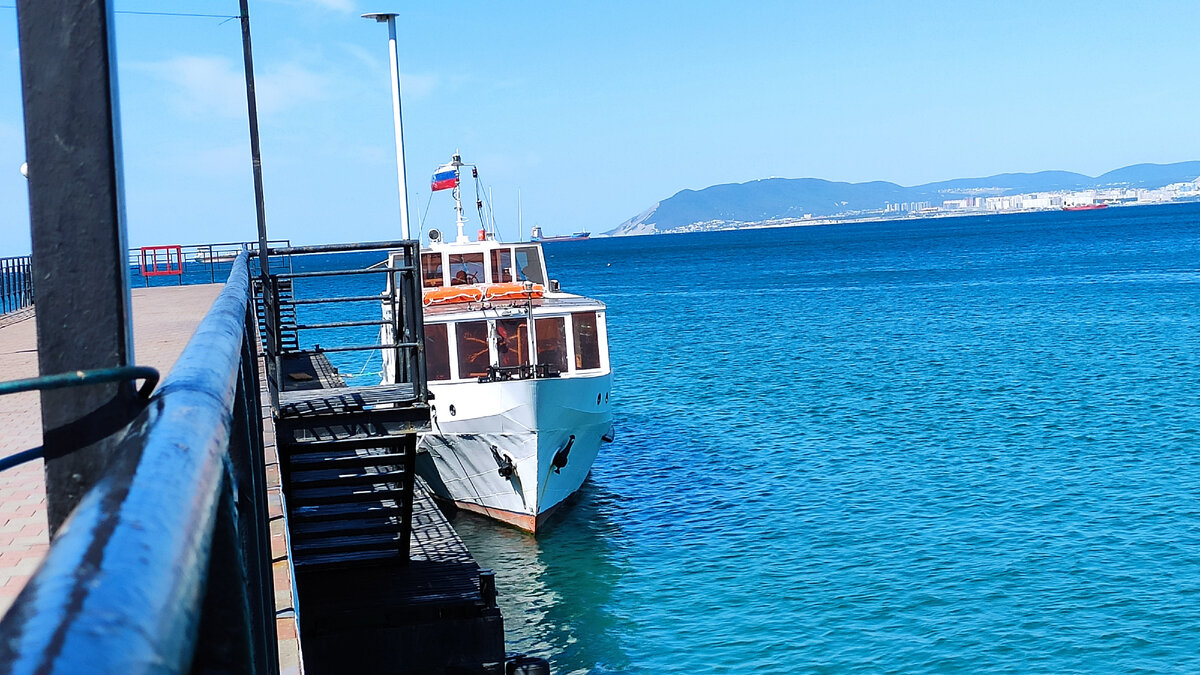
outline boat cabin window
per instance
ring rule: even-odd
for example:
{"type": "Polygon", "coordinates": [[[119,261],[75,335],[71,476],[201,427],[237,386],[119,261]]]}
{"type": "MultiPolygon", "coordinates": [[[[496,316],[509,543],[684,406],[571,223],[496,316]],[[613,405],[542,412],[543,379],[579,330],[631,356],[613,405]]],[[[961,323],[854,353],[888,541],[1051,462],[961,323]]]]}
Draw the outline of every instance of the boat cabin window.
{"type": "Polygon", "coordinates": [[[446,324],[425,324],[424,344],[427,373],[427,379],[431,381],[451,380],[450,360],[448,338],[448,329],[446,324]]]}
{"type": "Polygon", "coordinates": [[[425,253],[421,255],[422,273],[423,283],[424,287],[438,287],[444,285],[442,255],[439,251],[431,253],[425,253]]]}
{"type": "Polygon", "coordinates": [[[528,280],[538,284],[545,285],[545,281],[540,254],[540,249],[535,246],[516,248],[516,265],[518,274],[517,281],[523,281],[528,280]]]}
{"type": "Polygon", "coordinates": [[[566,372],[568,368],[568,362],[565,321],[563,317],[536,318],[535,323],[537,354],[537,364],[547,366],[552,370],[559,373],[566,372]]]}
{"type": "Polygon", "coordinates": [[[500,367],[511,367],[529,365],[529,350],[528,325],[526,319],[498,319],[496,323],[498,363],[500,367]]]}
{"type": "Polygon", "coordinates": [[[488,326],[486,321],[471,321],[455,323],[457,340],[458,356],[458,378],[482,377],[487,375],[489,366],[488,326]]]}
{"type": "Polygon", "coordinates": [[[505,283],[513,281],[512,270],[512,249],[493,249],[491,252],[491,279],[493,283],[505,283]]]}
{"type": "Polygon", "coordinates": [[[572,314],[573,331],[575,354],[575,366],[577,370],[600,368],[600,355],[597,317],[595,312],[577,312],[572,314]]]}
{"type": "Polygon", "coordinates": [[[467,254],[449,254],[450,285],[478,284],[484,281],[484,254],[480,252],[467,254]]]}

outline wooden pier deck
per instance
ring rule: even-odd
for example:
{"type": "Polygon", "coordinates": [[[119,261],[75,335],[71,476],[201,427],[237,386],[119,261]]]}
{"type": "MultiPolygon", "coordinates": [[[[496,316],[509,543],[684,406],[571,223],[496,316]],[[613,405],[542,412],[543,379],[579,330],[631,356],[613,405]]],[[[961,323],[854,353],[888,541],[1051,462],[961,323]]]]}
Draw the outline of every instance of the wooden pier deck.
{"type": "MultiPolygon", "coordinates": [[[[0,473],[0,614],[4,614],[44,557],[49,545],[43,463],[39,460],[0,473]]],[[[131,289],[135,363],[156,368],[165,377],[224,285],[211,284],[131,289]]],[[[287,555],[286,534],[283,530],[278,467],[271,426],[266,427],[269,503],[272,520],[272,556],[275,572],[277,619],[281,673],[302,673],[287,555]]],[[[0,381],[38,376],[36,323],[32,309],[0,318],[0,381]]],[[[28,392],[0,397],[0,455],[9,455],[42,444],[39,392],[28,392]]],[[[271,416],[269,405],[264,413],[267,421],[271,416]]]]}

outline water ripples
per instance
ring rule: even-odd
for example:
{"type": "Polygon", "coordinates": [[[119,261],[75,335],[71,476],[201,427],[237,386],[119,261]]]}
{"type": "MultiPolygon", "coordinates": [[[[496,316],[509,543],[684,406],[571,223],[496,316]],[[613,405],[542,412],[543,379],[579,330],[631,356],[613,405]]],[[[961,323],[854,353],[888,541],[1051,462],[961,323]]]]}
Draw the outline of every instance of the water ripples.
{"type": "Polygon", "coordinates": [[[551,657],[557,673],[1024,672],[1184,672],[1200,669],[1200,470],[1196,291],[1200,208],[1109,209],[1092,217],[1066,219],[1054,214],[599,241],[548,247],[552,272],[565,287],[607,300],[616,385],[618,440],[604,449],[577,503],[537,540],[461,515],[455,523],[481,562],[497,570],[510,647],[551,657]]]}

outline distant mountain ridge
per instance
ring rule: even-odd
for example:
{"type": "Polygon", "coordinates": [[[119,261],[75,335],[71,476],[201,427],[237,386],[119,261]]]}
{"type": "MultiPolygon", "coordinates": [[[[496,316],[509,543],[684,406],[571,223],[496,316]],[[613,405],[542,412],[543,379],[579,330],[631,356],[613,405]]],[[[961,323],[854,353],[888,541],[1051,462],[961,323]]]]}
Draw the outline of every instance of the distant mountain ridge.
{"type": "Polygon", "coordinates": [[[685,189],[661,201],[607,233],[614,236],[663,232],[714,221],[756,223],[810,216],[818,218],[854,212],[883,210],[888,203],[928,202],[937,207],[947,200],[971,196],[999,196],[1028,193],[1121,187],[1154,189],[1175,183],[1195,181],[1200,175],[1200,160],[1168,164],[1138,164],[1114,170],[1097,177],[1063,171],[1046,171],[1034,173],[1007,173],[988,177],[955,179],[907,187],[884,181],[857,183],[837,182],[814,178],[771,178],[736,184],[721,184],[698,190],[685,189]]]}

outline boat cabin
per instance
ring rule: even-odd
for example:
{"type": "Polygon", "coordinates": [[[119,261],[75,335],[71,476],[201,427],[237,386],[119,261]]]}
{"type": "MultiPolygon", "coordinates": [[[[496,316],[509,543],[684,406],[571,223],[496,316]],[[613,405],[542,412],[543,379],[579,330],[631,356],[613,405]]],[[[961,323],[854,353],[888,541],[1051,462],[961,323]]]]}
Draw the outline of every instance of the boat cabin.
{"type": "Polygon", "coordinates": [[[503,309],[480,312],[471,317],[446,317],[444,322],[435,315],[427,315],[425,325],[425,353],[428,381],[433,382],[466,381],[486,381],[551,377],[597,375],[607,372],[608,357],[604,311],[593,304],[590,308],[564,312],[543,306],[550,314],[535,313],[531,319],[527,313],[507,312],[503,309]]]}
{"type": "Polygon", "coordinates": [[[493,284],[531,281],[536,284],[547,285],[547,275],[540,245],[528,243],[507,244],[489,240],[465,244],[434,245],[421,253],[421,269],[424,288],[429,288],[479,284],[493,284]]]}
{"type": "MultiPolygon", "coordinates": [[[[557,284],[549,280],[540,243],[501,243],[483,236],[479,241],[446,243],[437,241],[420,253],[420,267],[425,294],[424,303],[425,357],[429,382],[482,381],[599,375],[609,372],[604,303],[577,295],[558,292],[557,284]]],[[[402,261],[392,259],[393,267],[402,261]]]]}

